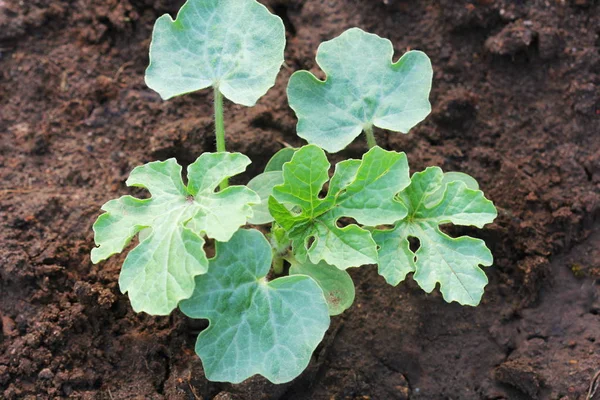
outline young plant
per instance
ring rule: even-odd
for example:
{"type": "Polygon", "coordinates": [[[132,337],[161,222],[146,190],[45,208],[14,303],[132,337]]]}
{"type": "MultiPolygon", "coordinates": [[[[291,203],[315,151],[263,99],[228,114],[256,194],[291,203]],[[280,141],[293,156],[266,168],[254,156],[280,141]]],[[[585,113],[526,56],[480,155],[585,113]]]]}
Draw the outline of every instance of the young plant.
{"type": "Polygon", "coordinates": [[[492,265],[492,256],[482,240],[469,237],[452,238],[439,228],[443,224],[482,226],[495,220],[496,210],[470,176],[431,167],[410,177],[407,155],[376,146],[373,126],[406,133],[430,112],[431,65],[425,53],[409,52],[392,64],[393,48],[389,41],[353,28],[319,47],[317,60],[329,77],[323,83],[304,70],[293,74],[288,87],[289,103],[298,115],[298,134],[312,143],[299,149],[285,148],[274,155],[263,171],[245,186],[218,185],[245,170],[250,161],[245,155],[224,152],[221,94],[238,103],[251,106],[271,87],[282,61],[284,39],[282,22],[253,0],[187,0],[175,21],[164,15],[155,25],[146,82],[166,99],[210,86],[214,88],[218,153],[203,153],[187,170],[187,186],[181,178],[182,169],[174,159],[146,164],[133,170],[126,184],[148,189],[153,197],[145,200],[127,196],[107,202],[94,226],[96,246],[91,252],[94,264],[122,251],[137,233],[140,242],[126,257],[119,280],[121,291],[128,294],[134,310],[165,316],[178,306],[187,317],[209,319],[209,327],[200,333],[195,346],[208,379],[238,383],[258,373],[276,384],[291,381],[305,369],[329,325],[331,317],[350,308],[356,293],[348,268],[374,263],[387,282],[396,286],[410,273],[427,293],[439,283],[444,300],[475,306],[480,302],[487,279],[480,266],[492,265]],[[332,177],[324,149],[335,153],[350,143],[364,129],[370,149],[359,160],[347,159],[336,164],[332,177]],[[215,257],[208,260],[204,250],[206,238],[215,239],[215,257]],[[255,225],[272,224],[266,235],[255,229],[239,229],[248,222],[255,225]],[[411,248],[409,238],[418,238],[418,250],[411,248]]]}

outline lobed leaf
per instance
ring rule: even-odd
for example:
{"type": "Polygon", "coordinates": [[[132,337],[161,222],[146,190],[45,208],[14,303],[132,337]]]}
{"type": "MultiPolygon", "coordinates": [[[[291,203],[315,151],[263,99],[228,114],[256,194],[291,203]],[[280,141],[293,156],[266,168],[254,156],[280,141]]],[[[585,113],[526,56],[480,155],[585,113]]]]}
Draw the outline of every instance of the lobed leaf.
{"type": "Polygon", "coordinates": [[[284,183],[274,187],[272,196],[269,200],[269,210],[275,221],[287,231],[292,244],[295,257],[303,264],[308,259],[314,264],[324,261],[341,269],[377,262],[377,248],[369,232],[355,224],[350,224],[342,228],[338,226],[338,220],[342,217],[354,218],[359,224],[374,225],[394,222],[406,217],[407,208],[395,199],[395,195],[409,184],[407,157],[402,153],[391,152],[375,147],[365,154],[362,160],[348,160],[338,164],[330,183],[328,193],[324,198],[320,198],[319,194],[323,186],[329,179],[328,172],[330,165],[324,152],[316,146],[310,145],[297,150],[290,162],[284,164],[283,171],[284,183]]]}
{"type": "Polygon", "coordinates": [[[463,305],[478,306],[488,280],[480,266],[490,266],[493,261],[492,254],[482,240],[465,236],[457,238],[452,238],[440,230],[439,225],[449,223],[460,225],[472,225],[480,228],[496,219],[497,212],[492,202],[486,199],[481,191],[472,188],[474,180],[451,174],[445,176],[439,167],[429,167],[425,171],[413,174],[410,185],[397,196],[408,209],[408,215],[404,220],[397,222],[392,230],[373,230],[373,237],[379,247],[379,273],[391,284],[395,286],[410,272],[414,272],[414,278],[427,293],[431,292],[438,282],[445,301],[456,301],[463,305]],[[417,237],[421,245],[414,254],[410,249],[408,237],[417,237]]]}
{"type": "Polygon", "coordinates": [[[228,240],[252,215],[251,205],[260,202],[257,194],[244,186],[232,186],[220,192],[214,192],[220,182],[224,179],[243,172],[251,160],[239,153],[203,153],[188,169],[188,186],[183,184],[181,167],[174,158],[163,162],[153,162],[134,168],[126,185],[147,188],[153,196],[147,200],[126,196],[107,202],[101,209],[106,212],[100,216],[94,224],[96,248],[92,249],[91,260],[95,264],[123,250],[137,233],[144,230],[139,244],[128,254],[123,265],[119,280],[121,291],[128,294],[133,308],[136,312],[144,311],[153,315],[167,315],[176,307],[179,301],[192,295],[194,284],[194,277],[207,272],[208,264],[203,248],[203,235],[222,241],[228,240]]]}
{"type": "Polygon", "coordinates": [[[192,92],[212,86],[219,89],[224,96],[235,103],[251,106],[272,87],[284,59],[285,31],[282,20],[268,11],[266,7],[254,0],[188,0],[181,8],[175,21],[167,13],[156,20],[150,47],[150,64],[147,69],[145,79],[148,86],[158,92],[164,100],[180,95],[192,92]]]}
{"type": "Polygon", "coordinates": [[[271,248],[262,234],[255,230],[240,230],[226,243],[216,242],[216,258],[210,260],[210,267],[207,273],[196,277],[196,286],[192,297],[180,303],[180,310],[189,317],[208,319],[211,325],[197,337],[196,351],[202,361],[207,378],[212,381],[224,381],[238,383],[256,374],[262,375],[275,384],[290,381],[299,375],[306,367],[314,350],[323,337],[329,325],[328,308],[322,291],[315,281],[307,276],[297,275],[278,278],[269,282],[265,278],[270,268],[272,257],[271,248]]]}
{"type": "Polygon", "coordinates": [[[290,79],[287,90],[290,106],[295,112],[298,118],[297,131],[299,136],[329,152],[339,152],[350,143],[367,127],[375,126],[393,131],[406,133],[430,113],[431,107],[428,99],[431,86],[433,73],[430,59],[421,51],[408,51],[396,63],[392,62],[394,51],[391,41],[353,27],[336,38],[321,44],[318,49],[316,61],[327,75],[326,81],[321,81],[308,71],[297,71],[290,79]]]}

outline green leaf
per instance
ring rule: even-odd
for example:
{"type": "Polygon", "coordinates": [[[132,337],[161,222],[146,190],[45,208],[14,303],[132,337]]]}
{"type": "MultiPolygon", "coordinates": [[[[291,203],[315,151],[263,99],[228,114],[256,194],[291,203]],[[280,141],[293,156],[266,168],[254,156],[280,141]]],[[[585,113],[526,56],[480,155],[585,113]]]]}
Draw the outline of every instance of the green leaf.
{"type": "Polygon", "coordinates": [[[310,145],[297,150],[291,161],[283,166],[284,183],[273,188],[273,195],[269,200],[269,209],[276,222],[287,231],[292,244],[295,257],[303,264],[308,259],[314,264],[324,261],[341,269],[377,262],[377,252],[376,245],[369,232],[354,223],[341,228],[336,224],[341,217],[354,218],[359,224],[376,225],[395,222],[405,217],[407,213],[407,208],[395,199],[395,195],[409,184],[408,166],[405,154],[382,150],[376,146],[364,155],[362,160],[349,160],[339,163],[331,180],[327,195],[323,198],[319,198],[320,191],[329,178],[328,172],[330,165],[324,152],[316,146],[310,145]]]}
{"type": "Polygon", "coordinates": [[[444,187],[448,183],[456,181],[461,181],[470,189],[475,190],[479,190],[479,184],[474,178],[467,174],[460,172],[456,172],[446,172],[443,177],[442,184],[444,187]]]}
{"type": "Polygon", "coordinates": [[[390,230],[374,230],[373,236],[379,247],[379,273],[391,284],[395,286],[410,272],[415,272],[414,278],[423,289],[429,293],[440,283],[440,289],[445,300],[449,302],[456,301],[463,305],[478,306],[488,280],[480,266],[490,266],[493,262],[492,254],[482,240],[466,236],[453,238],[441,231],[439,225],[449,223],[457,225],[471,225],[481,228],[495,219],[497,212],[492,202],[486,199],[481,191],[469,188],[464,179],[456,180],[456,176],[447,179],[439,167],[432,167],[413,175],[410,186],[397,196],[409,210],[407,217],[390,230]],[[410,250],[408,237],[418,238],[420,246],[415,254],[410,250]],[[433,203],[430,199],[433,195],[438,198],[433,203]],[[442,196],[437,195],[442,189],[442,196]]]}
{"type": "Polygon", "coordinates": [[[322,43],[318,49],[316,61],[327,75],[326,81],[321,81],[308,71],[297,71],[290,79],[287,90],[290,106],[295,112],[298,118],[297,130],[299,136],[329,152],[338,152],[350,143],[367,127],[375,126],[393,131],[406,133],[430,113],[431,107],[428,99],[432,81],[432,68],[429,58],[421,51],[408,51],[396,63],[392,62],[394,51],[391,41],[353,27],[332,40],[322,43]]]}
{"type": "Polygon", "coordinates": [[[339,315],[351,306],[355,297],[355,288],[352,279],[348,273],[324,262],[316,264],[308,263],[298,264],[292,264],[290,268],[290,275],[307,275],[317,282],[323,291],[329,308],[329,316],[339,315]]]}
{"type": "Polygon", "coordinates": [[[465,183],[466,187],[473,190],[479,190],[479,185],[477,181],[472,177],[467,174],[459,172],[446,172],[443,176],[442,182],[438,190],[434,193],[427,197],[427,206],[435,205],[440,201],[443,196],[447,184],[451,182],[458,181],[465,183]]]}
{"type": "Polygon", "coordinates": [[[284,59],[285,33],[284,25],[280,18],[270,13],[265,7],[254,0],[188,0],[181,8],[175,21],[166,14],[157,19],[154,27],[150,49],[150,64],[146,71],[145,79],[148,86],[158,92],[164,100],[180,95],[192,92],[212,86],[219,89],[224,96],[235,103],[251,106],[273,86],[284,59]]]}
{"type": "Polygon", "coordinates": [[[207,378],[212,381],[224,381],[238,383],[258,373],[274,383],[285,383],[297,377],[307,366],[313,352],[329,326],[328,308],[322,291],[315,281],[306,276],[297,275],[278,278],[269,282],[265,278],[270,268],[272,257],[271,248],[262,234],[255,230],[240,230],[226,243],[216,242],[216,258],[211,259],[208,273],[196,277],[196,286],[192,297],[179,303],[181,311],[190,317],[208,319],[211,325],[197,337],[196,351],[202,361],[207,378]]]}
{"type": "Polygon", "coordinates": [[[270,160],[265,168],[265,172],[256,176],[248,183],[248,187],[254,191],[260,196],[261,202],[253,206],[253,217],[248,222],[256,225],[269,223],[274,220],[269,211],[268,206],[268,200],[272,193],[273,187],[283,183],[283,175],[282,171],[284,163],[289,162],[297,149],[287,147],[278,151],[270,160]]]}
{"type": "Polygon", "coordinates": [[[163,162],[152,162],[135,168],[127,181],[127,185],[149,189],[152,197],[147,200],[126,196],[107,202],[102,208],[104,212],[93,225],[97,247],[92,249],[91,260],[95,264],[123,250],[137,233],[143,230],[139,245],[129,253],[123,265],[119,281],[121,292],[128,293],[133,309],[137,312],[143,311],[153,315],[167,315],[175,308],[180,300],[187,298],[192,294],[195,276],[206,272],[208,264],[203,248],[203,235],[222,241],[228,240],[252,215],[251,205],[260,202],[257,194],[244,186],[232,186],[215,194],[216,187],[224,179],[243,172],[251,160],[239,153],[203,153],[188,169],[188,186],[183,184],[181,167],[174,158],[163,162]]]}
{"type": "Polygon", "coordinates": [[[260,199],[260,203],[253,206],[253,216],[248,221],[249,223],[257,225],[269,223],[274,220],[269,212],[268,205],[268,200],[272,193],[273,187],[283,183],[283,175],[282,171],[273,171],[267,172],[258,175],[249,182],[248,183],[248,187],[259,195],[260,199]]]}
{"type": "Polygon", "coordinates": [[[282,171],[283,167],[283,164],[290,161],[297,150],[296,148],[285,147],[280,150],[270,159],[265,168],[264,172],[278,171],[282,171]]]}

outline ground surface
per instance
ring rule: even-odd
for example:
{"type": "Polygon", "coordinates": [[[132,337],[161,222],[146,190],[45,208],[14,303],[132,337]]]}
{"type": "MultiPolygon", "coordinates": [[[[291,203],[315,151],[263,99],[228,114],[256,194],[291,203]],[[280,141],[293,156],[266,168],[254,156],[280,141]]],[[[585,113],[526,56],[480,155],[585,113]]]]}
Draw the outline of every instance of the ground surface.
{"type": "MultiPolygon", "coordinates": [[[[134,165],[173,156],[187,164],[204,151],[213,150],[210,94],[200,93],[164,102],[143,84],[151,27],[157,15],[175,12],[182,2],[163,0],[0,0],[0,399],[82,398],[87,399],[195,399],[199,398],[244,399],[585,399],[594,375],[600,368],[600,114],[600,3],[593,0],[499,1],[409,0],[274,0],[266,3],[286,21],[288,37],[286,64],[275,87],[252,109],[227,104],[228,149],[247,153],[254,162],[250,172],[258,171],[283,142],[300,145],[294,134],[295,117],[287,105],[284,88],[292,71],[302,68],[318,71],[313,58],[319,43],[355,25],[393,40],[398,56],[410,47],[428,52],[435,68],[432,115],[408,135],[377,133],[382,146],[406,152],[415,171],[431,164],[472,174],[499,208],[499,218],[484,230],[454,229],[484,238],[495,255],[495,265],[487,270],[490,282],[481,306],[475,309],[444,303],[439,293],[424,294],[411,279],[393,289],[370,266],[353,272],[358,287],[355,307],[336,320],[306,373],[290,385],[273,386],[258,378],[237,386],[207,383],[192,345],[201,326],[179,314],[159,318],[134,314],[116,285],[122,256],[97,266],[90,263],[91,226],[103,202],[129,192],[123,183],[134,165]]],[[[339,156],[359,157],[365,144],[361,140],[339,156]]]]}

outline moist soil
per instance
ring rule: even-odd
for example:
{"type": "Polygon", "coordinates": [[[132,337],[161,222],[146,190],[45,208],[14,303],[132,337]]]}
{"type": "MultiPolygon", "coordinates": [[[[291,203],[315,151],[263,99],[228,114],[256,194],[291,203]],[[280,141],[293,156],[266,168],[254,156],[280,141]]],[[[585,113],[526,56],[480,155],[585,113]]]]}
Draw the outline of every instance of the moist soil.
{"type": "MultiPolygon", "coordinates": [[[[600,346],[600,23],[600,2],[594,0],[476,1],[432,0],[272,0],[265,3],[286,22],[287,36],[286,62],[274,88],[253,108],[226,104],[227,149],[245,153],[254,161],[248,172],[236,180],[241,184],[263,168],[269,157],[285,145],[302,145],[295,133],[295,118],[284,93],[291,72],[306,68],[323,77],[314,60],[318,44],[355,25],[393,40],[397,58],[408,49],[421,49],[431,57],[435,71],[432,95],[433,114],[406,135],[377,131],[378,141],[384,148],[406,152],[414,172],[431,165],[472,174],[500,211],[497,220],[482,230],[449,227],[453,235],[469,234],[484,239],[496,258],[493,266],[486,269],[490,282],[479,308],[444,303],[438,291],[425,294],[411,278],[396,287],[388,286],[373,266],[350,270],[358,288],[354,307],[332,321],[332,326],[305,373],[289,385],[273,385],[257,376],[239,385],[208,382],[193,349],[196,335],[207,324],[190,320],[178,312],[166,318],[134,313],[117,284],[122,255],[93,266],[88,255],[93,245],[91,226],[104,202],[124,194],[144,195],[142,191],[127,189],[124,182],[134,165],[173,157],[186,166],[204,151],[214,151],[211,94],[205,91],[164,102],[143,83],[152,26],[159,14],[176,12],[182,1],[159,0],[0,0],[0,398],[5,399],[467,399],[599,399],[600,346]]],[[[331,160],[360,156],[365,149],[363,137],[331,160]]]]}

